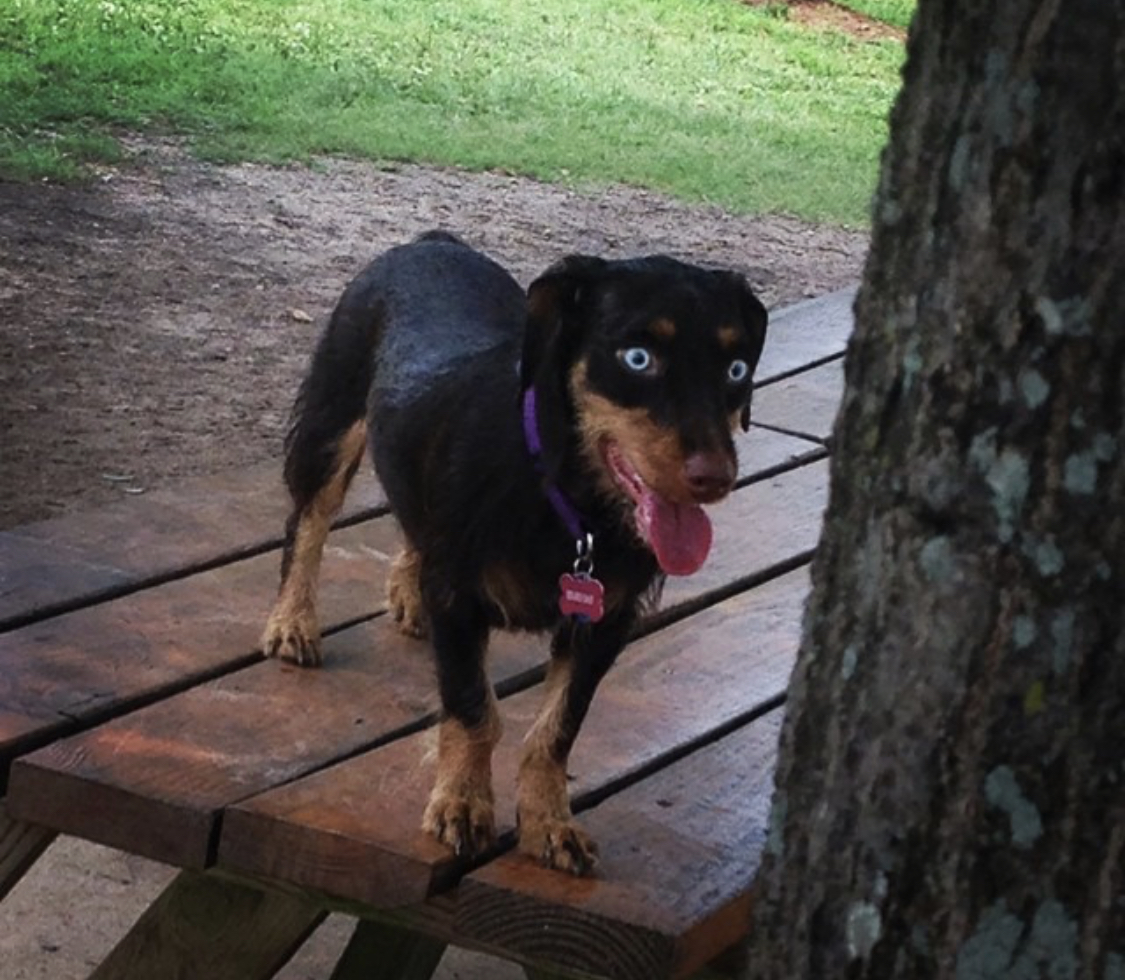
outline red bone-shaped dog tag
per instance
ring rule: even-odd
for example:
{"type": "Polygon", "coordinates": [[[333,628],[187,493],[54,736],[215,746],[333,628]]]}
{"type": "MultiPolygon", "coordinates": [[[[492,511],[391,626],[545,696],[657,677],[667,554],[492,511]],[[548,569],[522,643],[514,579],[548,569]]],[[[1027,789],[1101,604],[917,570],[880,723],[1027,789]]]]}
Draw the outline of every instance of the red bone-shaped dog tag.
{"type": "Polygon", "coordinates": [[[564,573],[559,580],[559,610],[565,616],[576,616],[580,621],[596,623],[604,617],[604,587],[601,582],[584,573],[564,573]]]}

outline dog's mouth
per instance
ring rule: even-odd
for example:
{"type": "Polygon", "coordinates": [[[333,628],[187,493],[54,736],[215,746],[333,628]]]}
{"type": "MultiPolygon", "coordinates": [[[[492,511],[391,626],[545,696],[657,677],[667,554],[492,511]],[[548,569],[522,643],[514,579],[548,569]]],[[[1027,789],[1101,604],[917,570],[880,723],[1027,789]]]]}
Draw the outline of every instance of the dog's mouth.
{"type": "Polygon", "coordinates": [[[608,470],[616,484],[634,503],[634,516],[637,532],[654,554],[662,570],[669,575],[686,576],[698,571],[708,556],[713,536],[711,521],[700,504],[692,502],[674,502],[661,495],[646,483],[615,442],[608,440],[600,446],[608,470]]]}

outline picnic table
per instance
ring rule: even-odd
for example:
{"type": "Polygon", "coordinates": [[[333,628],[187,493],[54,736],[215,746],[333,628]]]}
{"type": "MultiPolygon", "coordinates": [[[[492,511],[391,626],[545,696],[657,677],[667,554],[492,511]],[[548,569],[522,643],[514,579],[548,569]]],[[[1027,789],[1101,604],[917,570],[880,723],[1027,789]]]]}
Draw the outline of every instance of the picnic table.
{"type": "Polygon", "coordinates": [[[506,728],[494,764],[500,838],[494,849],[472,861],[457,858],[418,829],[430,781],[436,698],[428,647],[399,634],[384,614],[384,581],[400,535],[373,475],[358,478],[326,549],[320,605],[326,635],[324,668],[310,671],[261,657],[257,642],[276,589],[285,500],[277,464],[194,481],[97,511],[0,532],[0,899],[61,832],[176,866],[181,871],[92,975],[100,980],[206,977],[210,980],[255,980],[272,976],[330,911],[346,911],[359,922],[332,978],[429,978],[448,943],[521,962],[530,977],[680,978],[702,970],[744,939],[750,926],[751,883],[766,836],[777,737],[827,491],[829,434],[843,387],[842,354],[852,325],[850,290],[774,312],[754,395],[754,426],[741,440],[738,491],[714,510],[715,546],[699,574],[668,581],[661,608],[647,619],[599,691],[570,761],[574,807],[601,846],[601,863],[591,879],[544,870],[514,850],[514,779],[521,739],[540,703],[547,643],[526,635],[495,634],[489,660],[506,728]]]}

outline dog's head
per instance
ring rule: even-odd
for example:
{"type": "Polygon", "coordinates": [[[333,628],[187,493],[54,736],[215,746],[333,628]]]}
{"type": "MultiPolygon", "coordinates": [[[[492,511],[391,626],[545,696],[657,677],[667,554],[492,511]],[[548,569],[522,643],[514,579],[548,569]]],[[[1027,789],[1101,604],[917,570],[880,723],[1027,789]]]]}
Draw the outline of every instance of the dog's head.
{"type": "Polygon", "coordinates": [[[553,266],[528,289],[529,317],[521,366],[522,386],[536,385],[546,446],[560,447],[547,466],[561,465],[561,446],[574,446],[602,495],[630,512],[637,532],[668,574],[690,574],[702,564],[711,543],[710,523],[701,506],[723,499],[734,486],[738,464],[731,431],[749,426],[752,376],[763,347],[768,314],[743,277],[735,273],[698,267],[660,256],[618,262],[572,255],[553,266]]]}

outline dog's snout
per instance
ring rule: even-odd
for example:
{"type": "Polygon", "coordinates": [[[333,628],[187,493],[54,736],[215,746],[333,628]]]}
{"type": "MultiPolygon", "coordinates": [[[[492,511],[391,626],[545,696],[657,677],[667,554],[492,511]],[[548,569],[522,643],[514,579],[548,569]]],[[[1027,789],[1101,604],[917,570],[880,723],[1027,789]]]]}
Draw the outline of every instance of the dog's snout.
{"type": "Polygon", "coordinates": [[[735,463],[727,454],[719,452],[696,452],[686,458],[683,469],[683,476],[693,498],[700,503],[708,503],[724,497],[733,487],[737,473],[735,463]]]}

